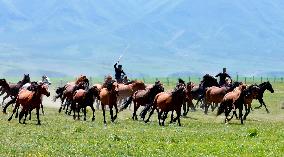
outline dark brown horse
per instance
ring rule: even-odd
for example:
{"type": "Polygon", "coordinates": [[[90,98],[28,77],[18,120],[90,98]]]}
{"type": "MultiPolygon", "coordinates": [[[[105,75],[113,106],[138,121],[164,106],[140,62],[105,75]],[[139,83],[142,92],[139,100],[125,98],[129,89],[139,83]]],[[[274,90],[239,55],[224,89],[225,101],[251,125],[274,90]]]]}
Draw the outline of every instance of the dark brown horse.
{"type": "Polygon", "coordinates": [[[13,103],[15,103],[15,99],[17,96],[21,87],[27,83],[30,83],[30,78],[29,74],[24,74],[24,78],[16,84],[7,83],[5,79],[0,79],[0,86],[2,86],[3,90],[8,94],[4,97],[3,98],[2,105],[4,105],[3,108],[3,113],[6,113],[6,111],[9,105],[13,103]],[[4,104],[5,99],[9,97],[10,97],[13,99],[5,105],[4,104]]]}
{"type": "Polygon", "coordinates": [[[79,113],[82,108],[83,108],[84,114],[84,121],[86,121],[86,107],[89,106],[90,106],[93,112],[92,122],[93,121],[95,120],[95,110],[93,104],[95,100],[95,97],[99,97],[99,94],[100,90],[95,86],[92,87],[86,90],[80,89],[75,91],[73,98],[72,104],[71,109],[72,107],[73,113],[74,113],[73,118],[76,119],[75,111],[77,111],[78,115],[78,120],[80,117],[79,113]]]}
{"type": "MultiPolygon", "coordinates": [[[[160,82],[156,82],[153,86],[147,89],[143,90],[139,90],[134,93],[123,105],[123,106],[120,110],[121,112],[124,108],[125,109],[131,104],[132,100],[134,104],[134,110],[132,118],[134,120],[138,120],[137,115],[136,113],[140,106],[145,106],[152,103],[154,100],[155,96],[159,93],[163,92],[164,91],[164,87],[163,86],[160,82]]],[[[142,118],[144,118],[143,116],[142,118]]]]}
{"type": "Polygon", "coordinates": [[[185,101],[186,95],[186,91],[185,87],[181,85],[173,90],[172,92],[164,92],[157,94],[152,105],[152,109],[147,120],[145,122],[147,123],[155,110],[157,110],[158,113],[159,125],[165,126],[164,125],[165,120],[167,117],[168,112],[173,111],[171,112],[176,111],[177,116],[174,121],[173,119],[173,113],[172,115],[171,122],[178,120],[178,123],[180,127],[181,125],[180,120],[181,112],[181,108],[183,104],[185,101]]]}
{"type": "Polygon", "coordinates": [[[258,109],[262,107],[263,106],[264,106],[268,114],[269,112],[269,111],[263,99],[264,92],[267,90],[271,92],[272,93],[274,93],[274,90],[270,82],[268,81],[263,83],[262,83],[258,85],[260,89],[259,89],[258,93],[257,98],[260,104],[260,106],[254,108],[257,109],[258,109]]]}
{"type": "Polygon", "coordinates": [[[21,119],[25,116],[23,123],[24,125],[28,114],[29,113],[34,109],[36,109],[36,111],[38,123],[36,123],[40,125],[39,112],[42,102],[42,95],[50,96],[50,92],[48,90],[48,86],[44,84],[41,84],[34,87],[36,88],[32,90],[34,91],[31,91],[27,89],[22,89],[19,93],[16,100],[16,104],[13,110],[13,112],[11,116],[8,120],[9,122],[13,117],[13,116],[19,107],[22,106],[22,109],[19,115],[19,123],[21,123],[21,119]]]}
{"type": "Polygon", "coordinates": [[[249,85],[245,91],[246,93],[244,99],[244,104],[246,113],[245,114],[243,119],[246,120],[246,118],[250,112],[251,108],[251,106],[253,99],[257,99],[260,88],[256,85],[250,85],[250,87],[249,85]]]}

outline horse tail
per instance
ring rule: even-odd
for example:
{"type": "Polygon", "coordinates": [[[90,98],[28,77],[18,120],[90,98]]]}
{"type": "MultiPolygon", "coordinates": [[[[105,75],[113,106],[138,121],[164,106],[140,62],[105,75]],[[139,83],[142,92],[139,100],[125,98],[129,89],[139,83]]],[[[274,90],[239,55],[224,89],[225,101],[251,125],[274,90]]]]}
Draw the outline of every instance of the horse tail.
{"type": "Polygon", "coordinates": [[[217,115],[215,116],[218,116],[225,112],[225,106],[226,106],[224,101],[223,100],[220,104],[219,108],[218,106],[217,115]]]}
{"type": "Polygon", "coordinates": [[[147,113],[150,109],[152,106],[156,106],[157,104],[157,98],[156,97],[158,96],[156,96],[153,102],[149,104],[147,104],[145,108],[144,108],[140,114],[140,116],[143,120],[144,119],[147,113]]]}
{"type": "Polygon", "coordinates": [[[129,100],[127,100],[124,102],[123,102],[122,106],[119,111],[121,112],[122,111],[125,109],[127,109],[130,104],[131,104],[133,100],[133,96],[132,96],[127,99],[129,100]]]}

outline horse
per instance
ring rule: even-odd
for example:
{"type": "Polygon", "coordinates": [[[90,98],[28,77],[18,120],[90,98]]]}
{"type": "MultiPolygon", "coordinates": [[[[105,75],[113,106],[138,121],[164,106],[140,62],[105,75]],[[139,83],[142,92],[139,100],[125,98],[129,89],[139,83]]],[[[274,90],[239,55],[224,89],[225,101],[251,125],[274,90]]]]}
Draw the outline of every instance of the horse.
{"type": "Polygon", "coordinates": [[[207,88],[206,92],[205,93],[204,101],[205,109],[205,114],[209,113],[208,112],[209,105],[211,105],[211,108],[213,112],[214,110],[223,99],[224,97],[227,93],[232,91],[242,83],[238,82],[235,82],[229,86],[225,86],[219,87],[214,86],[207,88]],[[215,105],[215,106],[211,104],[214,103],[215,105]]]}
{"type": "Polygon", "coordinates": [[[219,85],[217,79],[216,79],[212,76],[208,74],[204,75],[202,80],[200,84],[197,86],[192,87],[192,88],[191,92],[192,96],[193,99],[197,100],[197,102],[195,106],[195,108],[196,108],[199,102],[203,99],[204,99],[205,93],[207,88],[210,87],[214,86],[219,87],[219,85]]]}
{"type": "Polygon", "coordinates": [[[84,121],[86,121],[86,107],[89,106],[90,106],[93,112],[92,122],[93,121],[95,120],[95,110],[93,104],[95,100],[95,97],[99,97],[99,94],[100,90],[95,86],[92,87],[86,90],[80,89],[75,91],[73,98],[72,104],[71,107],[72,111],[73,109],[73,114],[74,112],[73,118],[76,119],[75,111],[77,111],[78,115],[78,120],[80,117],[79,113],[81,108],[83,108],[84,114],[84,121]]]}
{"type": "Polygon", "coordinates": [[[132,119],[134,120],[138,120],[137,115],[136,113],[140,106],[145,106],[152,103],[155,97],[158,93],[164,92],[164,88],[162,84],[160,83],[155,83],[153,86],[147,89],[147,88],[144,90],[139,90],[134,93],[124,104],[123,102],[123,106],[120,110],[121,112],[124,108],[125,109],[131,104],[132,100],[134,104],[134,109],[132,119]]]}
{"type": "Polygon", "coordinates": [[[186,116],[188,114],[189,110],[189,108],[192,108],[190,109],[195,110],[195,105],[194,107],[193,101],[194,97],[191,92],[195,85],[194,83],[190,82],[188,82],[186,86],[186,101],[184,105],[183,104],[183,109],[184,113],[183,111],[183,116],[186,116]]]}
{"type": "Polygon", "coordinates": [[[5,79],[1,79],[0,82],[0,87],[1,85],[7,94],[4,98],[3,96],[2,106],[3,105],[6,98],[10,97],[13,99],[5,105],[3,107],[3,113],[6,113],[7,108],[10,104],[14,103],[15,99],[13,98],[16,98],[18,94],[21,87],[25,84],[30,82],[30,78],[29,74],[24,74],[24,76],[22,80],[23,81],[20,81],[16,84],[8,84],[5,79]]]}
{"type": "Polygon", "coordinates": [[[40,125],[39,112],[41,106],[42,100],[42,95],[46,95],[48,97],[50,96],[50,92],[48,91],[48,87],[44,84],[39,84],[41,85],[37,85],[34,87],[34,91],[31,91],[26,89],[22,89],[19,93],[17,97],[16,104],[13,110],[13,112],[11,116],[8,120],[9,122],[13,117],[13,116],[17,110],[21,105],[22,109],[19,115],[19,123],[21,123],[21,119],[25,116],[23,123],[24,124],[25,124],[26,118],[28,113],[29,113],[34,109],[36,109],[37,119],[38,120],[37,124],[40,125]]]}
{"type": "MultiPolygon", "coordinates": [[[[173,113],[171,117],[171,122],[178,120],[178,125],[181,126],[180,120],[181,112],[181,108],[183,104],[185,101],[186,96],[186,92],[185,87],[181,85],[182,86],[177,87],[171,92],[164,92],[157,94],[152,105],[152,110],[151,111],[148,118],[145,122],[145,123],[149,122],[149,120],[151,117],[155,109],[158,113],[159,125],[165,126],[164,125],[165,120],[167,117],[168,112],[173,111],[171,112],[176,111],[177,115],[177,116],[173,121],[173,113]],[[161,121],[162,119],[162,123],[161,121]]],[[[147,105],[148,109],[150,109],[151,105],[147,105]]]]}
{"type": "Polygon", "coordinates": [[[218,116],[224,112],[225,112],[225,123],[226,123],[232,119],[235,114],[237,118],[236,112],[236,108],[240,109],[239,110],[239,117],[242,125],[243,123],[243,117],[242,112],[243,108],[244,100],[246,85],[241,84],[232,91],[233,92],[228,92],[224,97],[221,102],[217,112],[217,116],[218,116]],[[231,111],[232,110],[233,110],[233,114],[230,119],[229,117],[228,119],[229,114],[231,111]]]}
{"type": "Polygon", "coordinates": [[[133,81],[132,81],[126,84],[118,84],[118,96],[117,101],[118,99],[119,104],[125,99],[132,96],[136,91],[140,90],[144,90],[146,87],[146,86],[143,81],[139,81],[135,80],[133,81]]]}
{"type": "Polygon", "coordinates": [[[245,89],[246,94],[244,98],[244,100],[245,112],[246,112],[243,119],[246,120],[246,118],[250,112],[251,108],[251,104],[253,100],[253,99],[257,99],[258,94],[260,89],[259,86],[255,85],[252,85],[248,86],[246,90],[245,89]]]}
{"type": "Polygon", "coordinates": [[[108,105],[110,110],[111,120],[113,123],[117,117],[118,110],[117,103],[117,99],[118,95],[117,86],[115,83],[115,82],[112,81],[108,83],[106,88],[102,88],[99,95],[99,99],[100,99],[103,112],[104,120],[104,124],[106,124],[105,111],[105,106],[108,105]],[[116,112],[115,116],[113,116],[113,107],[115,108],[116,112]]]}
{"type": "MultiPolygon", "coordinates": [[[[65,112],[67,115],[70,104],[72,104],[72,102],[73,96],[75,91],[79,89],[85,89],[89,87],[89,81],[86,77],[86,76],[81,75],[75,82],[71,82],[67,83],[63,88],[64,88],[63,92],[62,90],[57,91],[60,93],[57,95],[62,95],[61,101],[62,100],[63,100],[59,109],[59,113],[61,112],[62,108],[64,109],[66,108],[65,112]],[[64,102],[65,99],[65,104],[64,102]]],[[[71,111],[68,112],[71,114],[71,111]]]]}
{"type": "Polygon", "coordinates": [[[269,112],[269,111],[263,99],[263,97],[265,90],[267,90],[271,92],[272,93],[274,93],[274,90],[270,82],[269,81],[262,83],[258,85],[260,89],[259,90],[257,97],[258,100],[260,104],[260,106],[254,108],[257,109],[258,109],[262,107],[263,106],[264,106],[268,114],[269,112]]]}

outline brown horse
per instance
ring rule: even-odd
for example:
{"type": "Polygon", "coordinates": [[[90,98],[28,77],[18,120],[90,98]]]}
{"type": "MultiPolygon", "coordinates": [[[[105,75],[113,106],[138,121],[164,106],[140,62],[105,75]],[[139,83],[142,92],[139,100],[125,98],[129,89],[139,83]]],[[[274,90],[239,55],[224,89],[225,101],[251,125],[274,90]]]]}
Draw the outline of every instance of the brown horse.
{"type": "Polygon", "coordinates": [[[242,113],[244,100],[246,85],[242,85],[244,84],[237,86],[232,92],[227,93],[222,100],[217,112],[217,116],[225,112],[225,123],[226,123],[232,119],[235,114],[236,116],[236,108],[240,109],[239,110],[239,117],[241,121],[241,124],[243,124],[243,120],[242,113]],[[233,114],[230,119],[229,117],[228,119],[229,114],[231,111],[232,110],[233,110],[233,114]]]}
{"type": "Polygon", "coordinates": [[[252,108],[251,106],[253,99],[257,99],[258,98],[258,94],[260,89],[257,85],[251,85],[249,86],[248,86],[246,90],[246,94],[244,100],[244,104],[246,113],[245,114],[243,119],[246,120],[246,118],[250,112],[251,108],[252,108]]]}
{"type": "Polygon", "coordinates": [[[93,112],[92,122],[93,121],[95,120],[95,110],[93,105],[95,98],[95,97],[99,97],[99,93],[100,91],[95,85],[87,90],[80,89],[75,91],[73,98],[72,105],[71,107],[74,113],[73,118],[76,119],[75,112],[76,110],[78,114],[78,120],[80,116],[79,113],[81,108],[83,108],[84,114],[84,121],[86,121],[86,107],[89,106],[90,106],[93,112]]]}
{"type": "MultiPolygon", "coordinates": [[[[158,113],[159,125],[164,125],[165,120],[167,117],[168,112],[173,111],[171,112],[176,111],[177,115],[176,119],[174,121],[178,120],[178,123],[180,127],[181,125],[180,120],[181,112],[181,108],[183,104],[185,101],[186,95],[186,91],[184,86],[180,86],[176,88],[171,92],[164,92],[157,94],[152,105],[152,109],[147,120],[146,119],[145,123],[149,122],[149,120],[153,113],[155,109],[156,109],[158,113]],[[161,121],[162,119],[162,123],[161,121]]],[[[171,121],[172,123],[173,117],[173,113],[172,116],[171,121]]]]}
{"type": "Polygon", "coordinates": [[[157,82],[149,88],[147,88],[144,90],[139,90],[134,93],[123,105],[123,106],[120,110],[121,112],[124,108],[125,109],[131,104],[132,100],[134,104],[134,110],[132,118],[134,120],[138,120],[137,115],[136,113],[140,106],[146,106],[147,104],[151,104],[154,100],[155,96],[159,93],[160,93],[164,91],[164,87],[163,86],[160,82],[157,82]]]}
{"type": "Polygon", "coordinates": [[[38,122],[37,124],[40,125],[39,112],[42,102],[42,95],[46,95],[48,97],[50,96],[50,92],[48,90],[48,86],[44,84],[40,84],[40,85],[35,86],[34,91],[31,91],[27,89],[22,89],[19,93],[17,97],[16,104],[13,110],[13,112],[11,116],[8,120],[9,121],[11,120],[14,114],[21,105],[22,109],[19,116],[19,123],[21,123],[21,119],[25,116],[23,123],[24,124],[25,124],[26,118],[29,112],[33,110],[34,109],[36,109],[37,118],[38,122]]]}
{"type": "MultiPolygon", "coordinates": [[[[64,86],[64,90],[61,90],[62,93],[56,94],[61,95],[62,95],[61,100],[64,100],[61,103],[61,107],[59,108],[59,112],[61,112],[61,110],[66,108],[65,112],[66,114],[68,113],[68,109],[69,107],[72,103],[74,92],[79,89],[86,89],[89,85],[89,81],[86,77],[81,75],[75,82],[70,82],[68,83],[64,86]],[[64,102],[65,99],[65,104],[64,102]]],[[[69,112],[71,115],[71,110],[69,112]]]]}
{"type": "Polygon", "coordinates": [[[189,110],[190,107],[192,110],[195,110],[195,107],[193,103],[194,96],[193,95],[191,92],[192,90],[195,86],[195,84],[191,82],[188,82],[186,86],[186,101],[184,105],[183,104],[183,109],[184,111],[183,116],[186,116],[188,114],[189,110]]]}
{"type": "Polygon", "coordinates": [[[208,109],[211,104],[211,107],[212,111],[214,111],[214,110],[223,99],[224,97],[227,93],[232,91],[242,83],[238,82],[235,82],[229,86],[224,87],[218,87],[214,86],[210,87],[206,90],[204,102],[205,102],[205,114],[209,113],[208,112],[208,109]],[[213,102],[214,105],[212,105],[213,102]]]}
{"type": "Polygon", "coordinates": [[[104,124],[106,124],[105,113],[105,106],[108,105],[110,110],[111,120],[113,123],[117,117],[118,110],[117,105],[117,84],[116,86],[114,82],[111,82],[107,84],[107,88],[105,88],[101,89],[99,96],[100,99],[103,112],[104,120],[104,124]],[[116,112],[115,116],[113,116],[113,107],[115,108],[116,112]]]}
{"type": "Polygon", "coordinates": [[[135,80],[136,81],[132,81],[127,84],[118,84],[118,99],[117,97],[119,104],[123,101],[122,100],[132,96],[136,91],[140,90],[144,90],[146,87],[146,86],[143,81],[139,81],[135,80]]]}

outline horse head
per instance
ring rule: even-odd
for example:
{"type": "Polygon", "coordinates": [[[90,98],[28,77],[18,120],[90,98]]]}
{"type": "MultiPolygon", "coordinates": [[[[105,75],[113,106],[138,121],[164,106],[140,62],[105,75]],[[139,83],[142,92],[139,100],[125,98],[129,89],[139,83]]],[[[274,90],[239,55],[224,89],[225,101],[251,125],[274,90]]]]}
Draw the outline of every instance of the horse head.
{"type": "Polygon", "coordinates": [[[204,75],[203,78],[202,83],[201,83],[204,89],[208,87],[217,86],[218,88],[219,85],[217,79],[216,79],[212,76],[208,74],[204,75]]]}
{"type": "Polygon", "coordinates": [[[23,80],[20,82],[23,84],[29,83],[30,82],[30,78],[29,74],[24,74],[23,80]]]}
{"type": "Polygon", "coordinates": [[[50,95],[50,94],[49,90],[48,85],[44,84],[40,84],[39,86],[38,84],[38,91],[37,92],[42,95],[42,94],[47,96],[48,98],[50,95]]]}
{"type": "Polygon", "coordinates": [[[268,90],[272,93],[274,93],[274,90],[270,82],[268,82],[270,81],[266,82],[265,86],[267,90],[268,90]]]}

